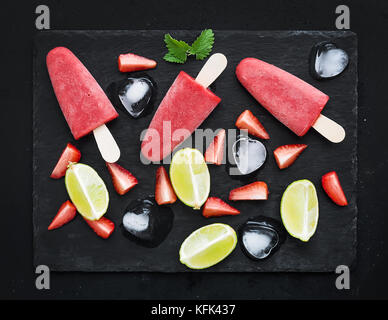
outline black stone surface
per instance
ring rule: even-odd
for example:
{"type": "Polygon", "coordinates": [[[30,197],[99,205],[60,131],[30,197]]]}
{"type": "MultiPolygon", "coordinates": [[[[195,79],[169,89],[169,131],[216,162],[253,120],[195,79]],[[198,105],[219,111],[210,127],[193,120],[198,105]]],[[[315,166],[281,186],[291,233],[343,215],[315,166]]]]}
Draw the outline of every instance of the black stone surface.
{"type": "MultiPolygon", "coordinates": [[[[0,247],[4,263],[0,264],[0,298],[5,299],[34,299],[33,304],[42,299],[126,299],[122,305],[126,307],[131,299],[250,299],[253,306],[263,307],[262,299],[333,299],[337,300],[374,299],[387,299],[388,265],[388,227],[387,210],[388,151],[386,139],[386,120],[388,116],[386,86],[388,42],[383,40],[388,38],[388,2],[376,0],[367,1],[359,0],[346,1],[350,8],[351,16],[351,28],[358,36],[359,101],[358,106],[358,183],[357,264],[350,274],[350,290],[337,290],[335,283],[337,274],[333,273],[191,273],[115,273],[51,272],[50,290],[37,290],[35,286],[36,273],[33,267],[32,223],[32,40],[34,35],[40,32],[34,25],[35,9],[42,1],[34,1],[6,0],[4,4],[3,16],[0,21],[3,49],[0,54],[3,63],[0,84],[1,119],[6,119],[0,127],[3,149],[7,152],[0,159],[3,168],[2,175],[2,231],[0,235],[0,247]]],[[[53,30],[82,29],[124,29],[128,30],[147,29],[199,29],[208,28],[234,30],[335,30],[335,9],[340,3],[336,0],[319,1],[247,0],[237,2],[232,0],[190,1],[165,0],[162,7],[159,0],[119,1],[86,0],[82,1],[48,1],[51,14],[51,26],[53,30]]],[[[135,301],[135,308],[142,308],[147,313],[155,302],[135,301]]],[[[287,304],[300,309],[300,304],[292,302],[287,304]]],[[[350,305],[360,306],[359,300],[350,305]]]]}
{"type": "MultiPolygon", "coordinates": [[[[281,32],[215,31],[216,40],[213,52],[223,52],[228,58],[228,67],[216,82],[215,93],[222,98],[222,102],[199,128],[233,128],[235,119],[247,107],[259,118],[271,136],[270,140],[264,142],[269,153],[266,164],[259,171],[257,178],[268,182],[270,193],[269,201],[259,202],[239,202],[234,205],[243,213],[239,216],[206,220],[198,213],[178,202],[172,207],[175,215],[174,227],[168,237],[158,248],[150,249],[136,246],[116,232],[107,240],[99,239],[80,218],[59,230],[48,232],[47,227],[59,206],[67,197],[63,180],[52,181],[49,175],[63,146],[70,140],[82,151],[82,162],[93,166],[106,182],[110,193],[110,208],[106,215],[118,225],[124,208],[132,200],[153,192],[156,166],[146,166],[139,163],[140,133],[150,122],[152,114],[136,120],[122,114],[108,125],[121,148],[122,154],[119,163],[130,170],[139,179],[139,185],[122,198],[115,193],[107,171],[91,135],[74,142],[55,98],[45,66],[45,56],[50,49],[56,46],[66,46],[74,52],[91,72],[104,90],[113,81],[123,78],[117,69],[116,57],[121,53],[132,51],[154,59],[159,63],[157,69],[148,72],[157,83],[159,92],[157,99],[158,103],[181,69],[195,77],[204,63],[190,59],[184,66],[167,63],[162,60],[164,52],[163,31],[56,31],[42,32],[37,35],[34,47],[33,128],[33,179],[34,265],[47,264],[52,270],[63,271],[153,271],[170,272],[191,271],[179,263],[178,252],[180,244],[196,228],[214,222],[225,222],[236,228],[250,216],[261,214],[279,219],[279,202],[285,187],[294,180],[308,178],[316,185],[320,202],[320,217],[317,232],[307,244],[290,237],[273,257],[265,261],[255,262],[246,258],[238,247],[225,261],[205,271],[211,272],[282,271],[332,271],[340,264],[353,265],[356,257],[356,247],[357,207],[356,202],[357,154],[357,38],[353,32],[311,32],[299,31],[281,32]],[[307,81],[329,95],[330,99],[323,113],[343,125],[347,133],[346,141],[337,145],[328,142],[312,130],[304,138],[299,138],[278,122],[255,101],[241,86],[234,75],[234,69],[241,59],[250,56],[256,57],[278,66],[307,81]],[[314,81],[309,74],[308,60],[311,47],[319,41],[333,41],[346,50],[350,57],[350,64],[346,71],[334,80],[323,82],[314,81]],[[349,207],[341,208],[330,201],[320,186],[320,176],[331,170],[337,170],[349,202],[349,207]],[[291,168],[281,171],[277,167],[271,153],[279,144],[306,143],[309,147],[291,168]]],[[[230,189],[242,184],[229,178],[223,167],[210,167],[212,183],[211,195],[225,198],[230,189]]],[[[169,31],[178,38],[190,41],[199,33],[195,31],[169,31]]]]}

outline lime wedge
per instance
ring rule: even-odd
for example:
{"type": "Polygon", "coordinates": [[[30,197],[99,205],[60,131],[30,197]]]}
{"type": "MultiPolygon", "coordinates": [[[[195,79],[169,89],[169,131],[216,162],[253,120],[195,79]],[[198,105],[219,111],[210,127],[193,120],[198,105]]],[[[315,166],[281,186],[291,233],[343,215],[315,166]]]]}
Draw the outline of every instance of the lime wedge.
{"type": "Polygon", "coordinates": [[[307,241],[312,237],[316,230],[319,216],[319,208],[316,190],[312,182],[308,180],[299,180],[290,184],[282,195],[280,210],[283,223],[290,235],[303,241],[307,241]]]}
{"type": "Polygon", "coordinates": [[[198,210],[207,200],[210,190],[210,176],[207,165],[202,154],[196,149],[185,148],[180,150],[173,156],[170,168],[170,178],[175,192],[179,199],[185,204],[198,210]]]}
{"type": "Polygon", "coordinates": [[[219,223],[208,225],[198,229],[188,236],[182,244],[179,253],[181,263],[192,269],[203,269],[214,265],[226,258],[235,248],[237,241],[236,233],[233,228],[228,225],[219,223]]]}
{"type": "Polygon", "coordinates": [[[109,202],[109,195],[104,182],[93,168],[87,165],[79,163],[70,165],[66,172],[65,183],[67,191],[72,202],[83,217],[89,220],[98,220],[104,215],[107,210],[109,202]]]}

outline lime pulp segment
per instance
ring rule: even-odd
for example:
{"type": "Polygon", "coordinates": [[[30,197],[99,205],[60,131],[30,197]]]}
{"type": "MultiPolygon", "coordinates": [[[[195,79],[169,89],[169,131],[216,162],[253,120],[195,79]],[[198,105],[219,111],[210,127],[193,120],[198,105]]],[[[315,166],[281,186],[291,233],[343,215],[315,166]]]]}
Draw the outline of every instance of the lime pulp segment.
{"type": "Polygon", "coordinates": [[[207,199],[210,191],[210,176],[207,165],[202,154],[196,149],[185,148],[178,151],[173,157],[170,168],[170,177],[175,193],[182,202],[195,209],[199,209],[207,199]]]}
{"type": "Polygon", "coordinates": [[[304,179],[306,180],[299,180],[294,182],[289,185],[283,194],[281,202],[281,216],[283,223],[289,234],[303,241],[308,241],[315,232],[317,227],[319,215],[319,210],[318,199],[315,187],[311,181],[304,179]]]}
{"type": "Polygon", "coordinates": [[[67,191],[71,200],[76,207],[78,212],[87,219],[92,220],[97,220],[103,216],[107,210],[109,202],[109,195],[104,182],[93,168],[84,164],[78,163],[70,165],[70,166],[66,172],[65,183],[67,191]]]}
{"type": "Polygon", "coordinates": [[[191,269],[203,269],[214,265],[226,258],[235,248],[237,241],[237,236],[235,230],[228,225],[219,223],[215,223],[196,230],[182,243],[179,254],[180,254],[180,261],[191,269]]]}

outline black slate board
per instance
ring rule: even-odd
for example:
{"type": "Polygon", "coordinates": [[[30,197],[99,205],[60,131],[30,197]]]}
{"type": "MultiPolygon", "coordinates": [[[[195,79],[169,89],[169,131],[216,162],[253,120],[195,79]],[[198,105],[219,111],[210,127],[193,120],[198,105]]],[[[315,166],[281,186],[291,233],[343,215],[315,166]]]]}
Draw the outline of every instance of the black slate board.
{"type": "MultiPolygon", "coordinates": [[[[129,118],[119,110],[120,117],[108,125],[121,148],[122,154],[120,164],[129,169],[139,180],[139,185],[123,197],[118,196],[113,189],[107,170],[91,135],[74,142],[63,117],[52,89],[45,65],[45,56],[50,49],[56,46],[66,46],[74,52],[91,72],[104,90],[112,81],[123,79],[123,75],[118,72],[116,60],[119,53],[135,52],[157,60],[158,68],[148,72],[157,82],[159,90],[156,105],[160,101],[178,73],[182,69],[195,77],[204,63],[191,59],[182,66],[164,62],[162,58],[164,51],[163,36],[165,31],[52,31],[42,32],[37,35],[34,48],[33,93],[33,185],[34,265],[46,264],[54,271],[148,271],[171,272],[191,271],[179,263],[178,254],[180,244],[194,229],[215,222],[227,223],[236,228],[250,216],[261,214],[280,219],[279,206],[281,196],[286,186],[294,180],[305,178],[310,179],[316,185],[320,204],[320,218],[316,233],[307,244],[290,237],[272,258],[259,262],[254,262],[245,257],[238,246],[226,260],[204,271],[222,272],[291,271],[319,272],[332,271],[340,264],[351,266],[355,262],[356,254],[357,207],[356,202],[357,160],[357,37],[353,32],[283,31],[275,32],[215,31],[216,40],[213,52],[223,52],[228,58],[228,67],[216,82],[213,91],[223,100],[200,128],[233,128],[236,117],[248,107],[257,115],[272,137],[265,143],[269,154],[266,164],[258,173],[257,179],[267,181],[270,191],[269,200],[260,202],[241,202],[233,204],[243,213],[239,216],[206,220],[200,214],[178,202],[172,206],[175,216],[173,230],[159,247],[152,249],[140,247],[124,238],[118,229],[107,241],[97,237],[80,217],[64,227],[54,231],[47,231],[47,227],[62,202],[68,198],[63,180],[51,180],[49,175],[63,147],[70,141],[82,151],[82,162],[93,166],[105,181],[110,193],[110,207],[106,215],[119,226],[123,210],[131,200],[153,193],[155,166],[144,166],[139,162],[140,132],[149,125],[153,113],[144,118],[136,120],[129,118]],[[298,138],[263,109],[239,84],[234,74],[235,67],[240,60],[249,56],[256,57],[280,67],[307,81],[329,95],[330,99],[323,113],[343,125],[347,133],[345,141],[338,145],[329,143],[312,129],[304,138],[298,138]],[[336,79],[322,82],[316,81],[309,75],[308,64],[310,49],[315,43],[323,40],[334,41],[350,55],[350,64],[346,71],[336,79]],[[348,197],[349,206],[343,208],[335,205],[325,194],[320,185],[321,175],[333,169],[339,173],[344,190],[348,197]],[[289,143],[307,143],[309,147],[293,166],[283,171],[278,170],[271,152],[279,145],[289,143]]],[[[209,166],[212,182],[211,195],[226,198],[229,190],[245,183],[230,179],[223,166],[219,167],[209,166]]],[[[179,39],[193,40],[199,32],[187,31],[170,31],[179,39]]]]}

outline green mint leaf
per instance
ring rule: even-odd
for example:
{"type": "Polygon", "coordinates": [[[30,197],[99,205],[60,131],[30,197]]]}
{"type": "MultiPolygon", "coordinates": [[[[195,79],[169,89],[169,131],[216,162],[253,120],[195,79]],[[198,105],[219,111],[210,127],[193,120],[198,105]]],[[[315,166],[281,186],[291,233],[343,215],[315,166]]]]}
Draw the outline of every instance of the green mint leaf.
{"type": "Polygon", "coordinates": [[[166,61],[166,56],[168,60],[167,61],[180,63],[184,63],[187,59],[187,52],[189,51],[190,47],[187,43],[183,41],[179,41],[173,38],[172,38],[170,34],[165,34],[164,41],[165,42],[169,52],[164,58],[166,61]],[[176,61],[171,61],[171,60],[175,60],[176,61]]]}
{"type": "Polygon", "coordinates": [[[174,63],[178,63],[182,64],[186,61],[182,60],[181,60],[177,58],[170,52],[169,52],[167,53],[166,53],[164,57],[162,58],[166,61],[174,63]]]}
{"type": "Polygon", "coordinates": [[[188,52],[191,54],[195,55],[197,60],[202,60],[207,57],[210,53],[212,49],[214,42],[214,34],[212,30],[213,29],[206,29],[201,32],[201,33],[199,37],[194,41],[191,47],[188,52]]]}

